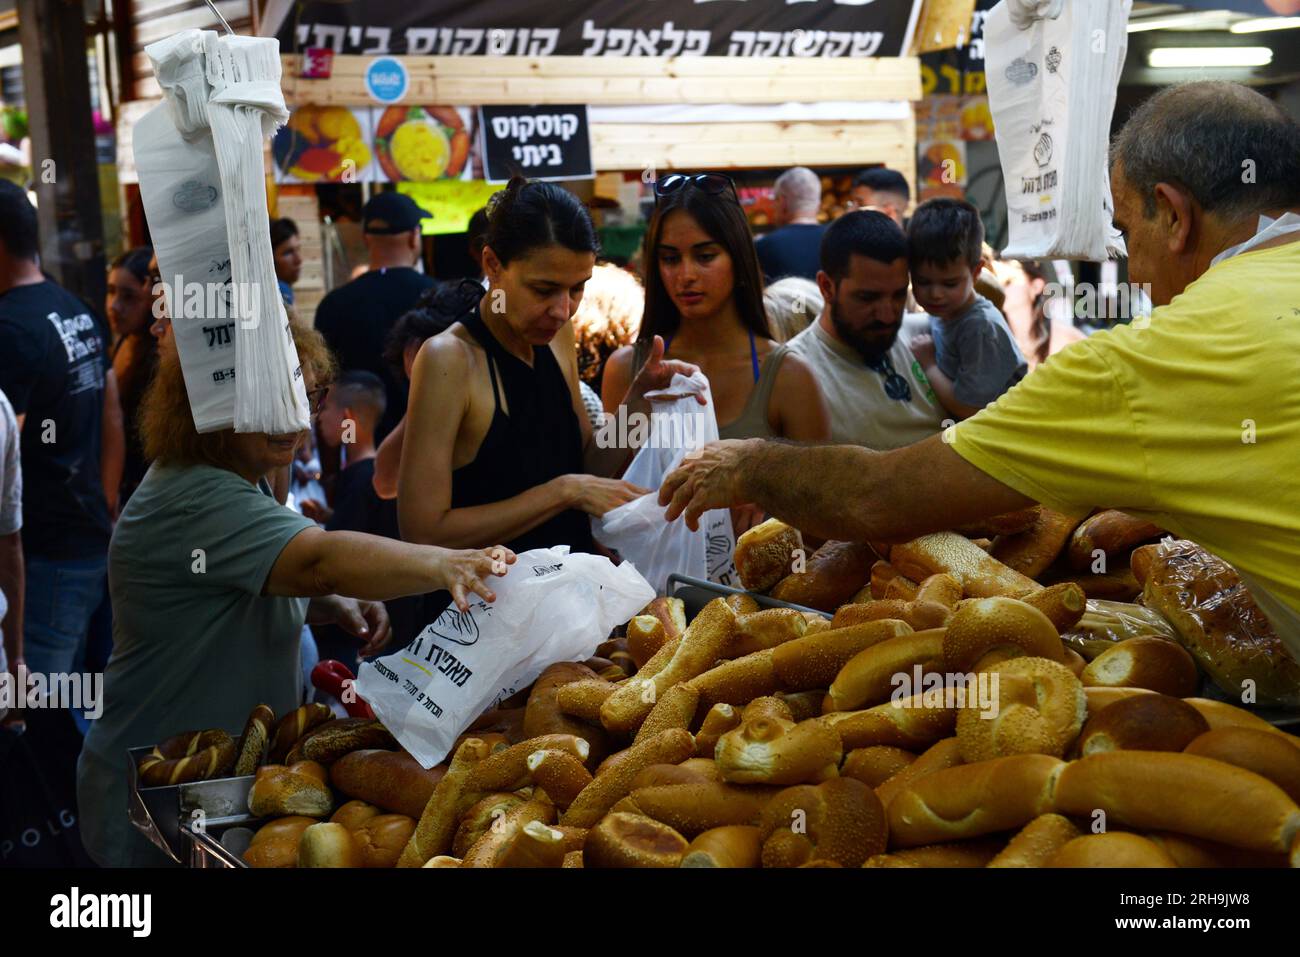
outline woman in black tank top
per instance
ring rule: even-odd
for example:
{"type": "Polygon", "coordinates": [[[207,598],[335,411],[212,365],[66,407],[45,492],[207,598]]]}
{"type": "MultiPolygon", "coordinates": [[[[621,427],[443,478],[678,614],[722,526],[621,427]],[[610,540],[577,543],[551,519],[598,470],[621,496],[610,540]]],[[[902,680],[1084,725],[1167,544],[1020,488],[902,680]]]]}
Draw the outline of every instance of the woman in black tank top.
{"type": "MultiPolygon", "coordinates": [[[[609,477],[620,473],[635,450],[624,442],[596,442],[579,396],[572,319],[596,259],[596,234],[586,210],[576,197],[556,185],[515,179],[491,200],[483,260],[488,290],[466,281],[466,307],[457,324],[424,343],[414,364],[398,486],[398,506],[402,535],[406,540],[459,548],[500,541],[516,552],[564,544],[575,550],[594,550],[589,516],[598,516],[649,491],[609,477]],[[473,456],[465,461],[465,446],[473,442],[473,456]]],[[[693,374],[694,365],[662,360],[660,348],[627,392],[627,415],[650,412],[644,393],[666,385],[675,373],[693,374]]]]}

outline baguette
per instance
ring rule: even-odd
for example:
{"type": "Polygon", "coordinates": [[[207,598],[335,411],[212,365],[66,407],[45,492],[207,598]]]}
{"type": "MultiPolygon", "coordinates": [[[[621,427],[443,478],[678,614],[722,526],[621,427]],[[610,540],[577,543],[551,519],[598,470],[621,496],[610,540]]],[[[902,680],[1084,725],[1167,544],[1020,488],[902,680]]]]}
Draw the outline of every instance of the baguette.
{"type": "Polygon", "coordinates": [[[1283,735],[1239,727],[1207,730],[1184,747],[1184,753],[1215,759],[1261,775],[1280,787],[1294,801],[1300,804],[1300,749],[1285,740],[1283,735]]]}
{"type": "Polygon", "coordinates": [[[526,824],[537,822],[548,826],[554,821],[555,809],[549,802],[530,800],[511,808],[487,829],[466,853],[460,864],[462,868],[503,866],[503,862],[518,834],[526,824]]]}
{"type": "Polygon", "coordinates": [[[1040,506],[1030,506],[1025,508],[993,516],[956,527],[954,531],[971,539],[984,538],[992,538],[1025,532],[1034,526],[1040,506]]]}
{"type": "Polygon", "coordinates": [[[1059,850],[1082,833],[1076,825],[1063,815],[1048,813],[1035,818],[1016,834],[1003,850],[986,865],[991,868],[1038,868],[1046,866],[1059,850]]]}
{"type": "Polygon", "coordinates": [[[870,571],[870,581],[867,591],[854,596],[853,601],[858,602],[870,599],[881,600],[891,596],[885,593],[891,583],[897,581],[903,590],[903,594],[898,596],[910,601],[915,595],[918,584],[901,575],[896,568],[887,561],[880,560],[874,563],[870,571]]]}
{"type": "Polygon", "coordinates": [[[988,866],[1002,848],[1002,841],[994,839],[981,839],[903,849],[889,853],[875,855],[867,859],[862,866],[866,868],[978,868],[988,866]]]}
{"type": "Polygon", "coordinates": [[[652,600],[640,614],[656,617],[664,627],[667,641],[679,637],[686,630],[685,606],[683,600],[679,598],[661,596],[652,600]]]}
{"type": "Polygon", "coordinates": [[[767,649],[722,663],[691,680],[690,684],[700,693],[700,707],[710,709],[718,704],[743,705],[756,697],[774,694],[783,687],[775,672],[773,663],[774,649],[767,649]]]}
{"type": "Polygon", "coordinates": [[[525,822],[516,832],[514,836],[498,857],[496,866],[504,868],[560,868],[566,854],[566,836],[561,830],[551,827],[539,820],[525,822]]]}
{"type": "Polygon", "coordinates": [[[1081,571],[1091,567],[1096,552],[1103,552],[1109,557],[1121,552],[1127,552],[1143,542],[1159,537],[1164,532],[1160,527],[1144,519],[1138,518],[1114,509],[1108,509],[1099,512],[1084,520],[1073,533],[1069,543],[1067,556],[1070,566],[1081,571]]]}
{"type": "Polygon", "coordinates": [[[654,615],[644,614],[633,617],[628,623],[626,629],[628,651],[639,671],[669,639],[662,620],[654,615]]]}
{"type": "Polygon", "coordinates": [[[556,689],[556,707],[561,713],[590,722],[599,722],[600,709],[603,704],[617,689],[618,685],[603,678],[595,677],[571,682],[556,689]]]}
{"type": "Polygon", "coordinates": [[[543,789],[552,802],[561,808],[567,808],[581,791],[592,782],[592,776],[578,758],[566,752],[554,750],[538,750],[529,755],[526,761],[526,766],[534,782],[543,789]]]}
{"type": "Polygon", "coordinates": [[[1090,716],[1078,737],[1077,752],[1082,756],[1116,750],[1164,751],[1181,751],[1210,728],[1203,716],[1183,700],[1159,694],[1149,694],[1130,697],[1116,702],[1090,716]]]}
{"type": "Polygon", "coordinates": [[[817,785],[805,785],[788,788],[775,795],[763,809],[760,826],[763,843],[762,860],[764,867],[797,867],[812,861],[830,861],[845,867],[858,867],[869,857],[885,850],[888,834],[884,809],[869,787],[852,778],[835,778],[817,785]]]}
{"type": "Polygon", "coordinates": [[[917,759],[917,755],[909,751],[889,746],[874,746],[852,750],[846,755],[840,770],[842,776],[855,778],[875,789],[908,767],[917,759]]]}
{"type": "Polygon", "coordinates": [[[447,771],[438,782],[419,818],[416,828],[398,861],[398,867],[421,867],[432,857],[445,854],[450,847],[456,827],[456,810],[464,791],[465,778],[475,765],[488,756],[488,746],[481,740],[472,738],[464,741],[453,754],[447,771]]]}
{"type": "Polygon", "coordinates": [[[816,719],[829,725],[840,737],[845,750],[881,745],[917,750],[953,734],[956,718],[956,709],[947,707],[927,707],[922,694],[896,702],[890,702],[863,711],[834,712],[816,719]]]}
{"type": "Polygon", "coordinates": [[[1085,835],[1075,838],[1063,845],[1047,863],[1046,867],[1065,868],[1174,868],[1178,866],[1170,855],[1158,844],[1137,834],[1122,832],[1108,832],[1085,835]]]}
{"type": "Polygon", "coordinates": [[[1065,762],[1046,755],[1024,754],[936,771],[912,782],[898,793],[887,807],[891,846],[911,847],[970,838],[1023,827],[1035,818],[1053,809],[1053,789],[1057,778],[1066,767],[1065,762]]]}
{"type": "Polygon", "coordinates": [[[1023,531],[1000,536],[994,544],[991,554],[996,559],[1015,571],[1030,578],[1037,579],[1057,558],[1065,548],[1079,522],[1075,519],[1040,505],[1035,511],[1032,524],[1023,531]]]}
{"type": "Polygon", "coordinates": [[[733,637],[736,623],[736,611],[722,599],[714,599],[703,608],[677,642],[666,644],[633,679],[617,689],[600,707],[600,721],[610,733],[626,734],[636,730],[648,715],[656,702],[673,685],[690,680],[710,669],[724,654],[733,637]],[[657,670],[658,658],[671,648],[672,652],[657,670]]]}
{"type": "Polygon", "coordinates": [[[1021,600],[1043,612],[1059,633],[1063,634],[1079,623],[1087,609],[1087,598],[1082,588],[1074,582],[1063,582],[1024,596],[1021,600]]]}
{"type": "Polygon", "coordinates": [[[831,613],[842,604],[850,600],[868,581],[871,567],[877,558],[874,552],[866,543],[827,541],[807,559],[805,570],[787,575],[772,587],[770,594],[775,599],[831,613]]]}
{"type": "Polygon", "coordinates": [[[584,868],[624,868],[628,867],[651,868],[677,868],[689,846],[687,840],[670,826],[640,814],[617,812],[605,815],[588,833],[583,848],[584,868]]]}
{"type": "Polygon", "coordinates": [[[673,728],[662,732],[654,737],[640,741],[614,756],[600,769],[592,781],[578,794],[560,819],[560,824],[592,828],[617,801],[629,793],[633,779],[643,768],[659,763],[676,764],[694,755],[694,738],[685,729],[673,728]]]}
{"type": "Polygon", "coordinates": [[[652,737],[662,731],[672,728],[688,729],[693,725],[699,701],[699,691],[688,682],[671,686],[657,701],[638,730],[633,743],[652,737]]]}
{"type": "Polygon", "coordinates": [[[890,563],[905,577],[920,581],[934,574],[947,573],[961,583],[965,596],[972,597],[1008,596],[1017,597],[1035,591],[1040,587],[1037,582],[1011,569],[983,551],[968,539],[955,533],[943,532],[923,536],[906,543],[893,546],[890,552],[890,563]]]}
{"type": "Polygon", "coordinates": [[[728,653],[728,657],[738,657],[758,651],[775,647],[789,641],[802,637],[808,628],[808,622],[803,613],[794,609],[782,608],[772,608],[737,617],[735,636],[728,653]]]}
{"type": "Polygon", "coordinates": [[[1070,764],[1061,772],[1055,791],[1055,809],[1063,813],[1090,816],[1098,809],[1106,811],[1109,822],[1141,829],[1168,830],[1255,851],[1286,852],[1300,830],[1300,808],[1280,787],[1258,774],[1195,754],[1142,751],[1116,751],[1088,756],[1070,764]]]}
{"type": "Polygon", "coordinates": [[[730,783],[792,785],[834,777],[842,755],[842,745],[838,734],[815,718],[799,723],[771,715],[748,716],[748,709],[740,726],[720,736],[715,751],[715,762],[722,780],[730,783]]]}
{"type": "Polygon", "coordinates": [[[740,711],[731,704],[720,703],[712,706],[706,714],[700,729],[696,736],[696,756],[709,758],[713,757],[718,739],[724,734],[738,726],[741,720],[740,711]]]}
{"type": "Polygon", "coordinates": [[[369,803],[386,811],[417,818],[422,814],[435,787],[447,770],[445,764],[426,770],[406,751],[358,750],[345,755],[331,765],[329,775],[332,786],[346,796],[369,803]]]}
{"type": "Polygon", "coordinates": [[[1083,671],[1082,680],[1085,686],[1138,687],[1179,698],[1194,695],[1199,682],[1198,671],[1191,655],[1176,642],[1153,636],[1139,636],[1118,643],[1091,661],[1083,671]]]}
{"type": "Polygon", "coordinates": [[[709,829],[691,840],[679,866],[685,868],[756,868],[760,866],[762,845],[760,829],[756,826],[742,825],[733,825],[709,829]]]}
{"type": "Polygon", "coordinates": [[[714,828],[733,825],[758,825],[763,808],[780,788],[761,786],[736,786],[717,781],[704,781],[637,788],[630,794],[631,801],[641,813],[669,825],[687,837],[696,836],[714,828]]]}
{"type": "Polygon", "coordinates": [[[565,751],[583,761],[589,760],[590,747],[585,739],[566,734],[550,734],[535,737],[492,754],[475,764],[466,774],[464,780],[464,791],[469,792],[509,791],[524,787],[532,780],[527,762],[532,753],[541,750],[565,751]]]}
{"type": "Polygon", "coordinates": [[[888,701],[897,686],[895,675],[910,676],[914,667],[919,665],[923,671],[933,670],[942,663],[945,628],[909,633],[904,633],[870,645],[843,664],[831,682],[823,709],[827,711],[851,711],[888,701]]]}
{"type": "Polygon", "coordinates": [[[955,737],[949,737],[936,742],[919,755],[916,760],[876,788],[876,794],[887,809],[895,796],[914,781],[934,772],[957,766],[962,763],[959,740],[955,737]]]}
{"type": "Polygon", "coordinates": [[[772,665],[776,676],[786,691],[800,691],[827,687],[846,664],[863,650],[881,642],[911,633],[911,627],[904,622],[892,620],[870,622],[826,631],[782,644],[772,651],[772,665]]]}

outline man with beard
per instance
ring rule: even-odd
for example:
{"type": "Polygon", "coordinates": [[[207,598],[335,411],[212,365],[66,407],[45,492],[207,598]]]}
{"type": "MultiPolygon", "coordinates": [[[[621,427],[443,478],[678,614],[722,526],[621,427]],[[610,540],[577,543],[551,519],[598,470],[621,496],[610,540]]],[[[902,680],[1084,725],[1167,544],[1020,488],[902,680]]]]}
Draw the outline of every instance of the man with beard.
{"type": "Polygon", "coordinates": [[[880,450],[896,449],[937,434],[942,428],[943,412],[919,364],[900,335],[909,282],[906,238],[896,223],[880,211],[857,211],[842,216],[829,226],[820,246],[821,269],[816,278],[826,304],[817,320],[790,341],[789,347],[811,367],[831,409],[832,441],[880,450]]]}

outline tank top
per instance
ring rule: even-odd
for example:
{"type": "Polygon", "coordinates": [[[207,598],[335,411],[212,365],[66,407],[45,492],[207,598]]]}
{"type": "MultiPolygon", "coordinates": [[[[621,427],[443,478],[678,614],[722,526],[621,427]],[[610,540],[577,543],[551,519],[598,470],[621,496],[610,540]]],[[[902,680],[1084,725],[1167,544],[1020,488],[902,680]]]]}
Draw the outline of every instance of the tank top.
{"type": "MultiPolygon", "coordinates": [[[[493,390],[494,410],[491,423],[473,460],[452,472],[451,508],[465,508],[502,501],[559,476],[583,471],[581,433],[568,384],[550,346],[534,346],[532,367],[507,351],[485,325],[476,306],[459,320],[485,351],[493,390]],[[502,408],[502,395],[509,413],[502,408]]],[[[594,551],[588,516],[579,510],[566,510],[503,545],[517,552],[540,547],[567,545],[574,551],[594,551]]]]}
{"type": "MultiPolygon", "coordinates": [[[[772,429],[768,417],[768,408],[780,365],[788,351],[786,344],[775,344],[761,364],[758,359],[754,334],[749,331],[752,370],[755,383],[740,415],[733,421],[725,425],[719,424],[719,438],[724,439],[761,438],[778,438],[780,434],[772,429]]],[[[667,358],[672,339],[671,335],[665,339],[665,356],[667,358]]]]}

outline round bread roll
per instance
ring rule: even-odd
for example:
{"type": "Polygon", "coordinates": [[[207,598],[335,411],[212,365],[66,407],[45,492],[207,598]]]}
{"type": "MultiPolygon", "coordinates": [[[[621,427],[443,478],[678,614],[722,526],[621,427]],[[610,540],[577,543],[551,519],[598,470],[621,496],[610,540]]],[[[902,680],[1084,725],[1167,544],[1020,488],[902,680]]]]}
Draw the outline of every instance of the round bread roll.
{"type": "Polygon", "coordinates": [[[348,831],[353,831],[369,820],[383,813],[380,808],[360,800],[351,800],[339,807],[330,818],[331,822],[343,824],[348,831]]]}
{"type": "Polygon", "coordinates": [[[1067,667],[1057,661],[1036,657],[1019,657],[1001,663],[990,669],[989,683],[997,675],[996,703],[968,699],[958,712],[956,730],[963,760],[971,763],[1019,754],[1038,753],[1061,757],[1080,732],[1086,713],[1086,700],[1081,683],[1067,667]]]}
{"type": "Polygon", "coordinates": [[[252,868],[291,868],[296,866],[297,853],[302,833],[312,825],[318,823],[314,818],[303,816],[288,816],[275,819],[262,826],[255,834],[243,855],[244,861],[252,868]]]}
{"type": "Polygon", "coordinates": [[[630,867],[677,868],[690,843],[670,826],[641,815],[617,812],[607,814],[588,832],[583,848],[584,867],[630,867]]]}
{"type": "Polygon", "coordinates": [[[297,866],[303,868],[350,868],[359,866],[360,857],[352,836],[342,824],[330,822],[314,823],[304,830],[299,844],[297,866]]]}
{"type": "Polygon", "coordinates": [[[1087,665],[1086,659],[1072,648],[1066,647],[1064,651],[1063,663],[1070,669],[1072,673],[1081,678],[1084,671],[1087,665]]]}
{"type": "Polygon", "coordinates": [[[411,817],[397,814],[381,814],[370,818],[351,832],[358,853],[358,866],[365,868],[394,868],[403,849],[414,831],[416,823],[411,817]]]}
{"type": "Polygon", "coordinates": [[[256,817],[273,817],[298,814],[321,818],[328,816],[333,808],[333,797],[326,782],[327,773],[324,767],[313,761],[302,761],[287,767],[280,765],[264,765],[258,768],[248,798],[249,811],[256,817]]]}
{"type": "Polygon", "coordinates": [[[1195,754],[1225,762],[1253,772],[1274,782],[1294,800],[1300,804],[1300,749],[1289,743],[1281,735],[1242,727],[1228,727],[1205,732],[1190,742],[1184,749],[1185,753],[1195,754]]]}
{"type": "Polygon", "coordinates": [[[1154,842],[1140,835],[1124,832],[1108,832],[1078,837],[1068,842],[1053,856],[1046,866],[1056,868],[1174,868],[1178,866],[1167,852],[1154,842]]]}
{"type": "Polygon", "coordinates": [[[1190,705],[1179,699],[1160,694],[1149,694],[1125,698],[1102,709],[1089,718],[1078,738],[1077,751],[1080,756],[1115,750],[1182,751],[1195,739],[1210,729],[1206,719],[1190,705]]]}
{"type": "Polygon", "coordinates": [[[1120,687],[1132,687],[1143,688],[1179,698],[1196,694],[1199,676],[1194,660],[1188,652],[1174,641],[1151,635],[1127,639],[1106,650],[1083,669],[1082,680],[1085,686],[1120,687]]]}

